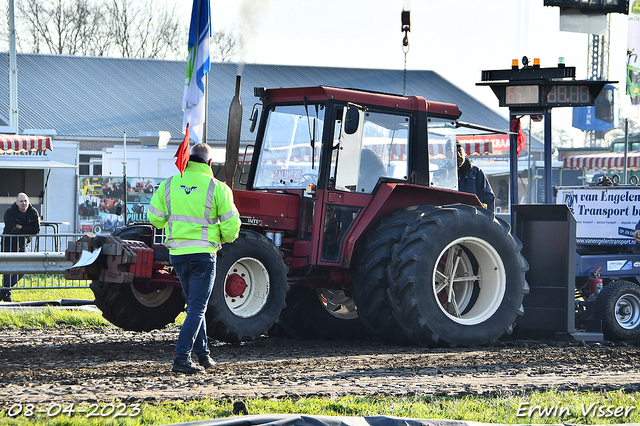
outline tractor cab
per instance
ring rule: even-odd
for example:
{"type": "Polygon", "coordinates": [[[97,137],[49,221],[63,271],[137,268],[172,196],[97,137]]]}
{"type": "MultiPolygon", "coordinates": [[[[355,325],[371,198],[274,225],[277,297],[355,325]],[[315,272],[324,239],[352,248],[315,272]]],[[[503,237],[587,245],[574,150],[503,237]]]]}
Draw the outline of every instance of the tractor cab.
{"type": "Polygon", "coordinates": [[[373,194],[379,182],[413,183],[447,189],[457,189],[455,141],[456,119],[460,115],[456,106],[448,104],[438,104],[435,113],[427,115],[426,108],[436,105],[418,97],[410,98],[323,87],[296,90],[308,94],[295,96],[295,89],[274,89],[259,91],[264,107],[256,146],[257,160],[253,162],[249,180],[249,188],[257,190],[300,189],[312,191],[316,189],[336,191],[353,194],[373,194]],[[395,102],[381,102],[395,99],[395,102]]]}

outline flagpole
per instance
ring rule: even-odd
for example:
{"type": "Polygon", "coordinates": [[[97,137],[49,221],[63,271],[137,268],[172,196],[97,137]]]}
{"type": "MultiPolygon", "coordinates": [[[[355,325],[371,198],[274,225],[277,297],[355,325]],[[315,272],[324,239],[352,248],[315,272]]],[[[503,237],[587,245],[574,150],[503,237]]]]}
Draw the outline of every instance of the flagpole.
{"type": "Polygon", "coordinates": [[[127,226],[128,224],[127,215],[128,217],[127,210],[127,178],[126,171],[127,167],[126,152],[126,131],[124,131],[123,140],[124,145],[123,162],[123,192],[124,214],[124,225],[127,226]]]}
{"type": "MultiPolygon", "coordinates": [[[[198,0],[198,7],[196,23],[196,36],[195,55],[197,59],[198,53],[200,41],[200,25],[202,9],[202,1],[198,0]]],[[[206,101],[207,89],[207,81],[205,78],[205,89],[204,94],[205,106],[204,123],[201,141],[206,143],[206,127],[207,105],[206,101]]],[[[198,60],[194,61],[196,69],[197,69],[198,60]]]]}
{"type": "Polygon", "coordinates": [[[204,77],[205,77],[204,106],[204,116],[203,125],[202,138],[202,142],[207,143],[207,127],[208,105],[208,79],[209,73],[207,72],[204,77]]]}
{"type": "Polygon", "coordinates": [[[193,4],[189,34],[189,54],[185,79],[185,87],[183,99],[183,126],[191,123],[191,131],[198,142],[208,143],[207,121],[208,113],[208,72],[210,68],[210,5],[209,0],[193,0],[193,4]]]}
{"type": "Polygon", "coordinates": [[[625,118],[625,122],[624,120],[625,125],[624,144],[624,157],[623,174],[624,178],[623,180],[623,184],[627,185],[627,172],[628,150],[628,118],[625,118]]]}
{"type": "MultiPolygon", "coordinates": [[[[204,114],[202,134],[201,142],[207,143],[207,127],[208,105],[208,71],[204,76],[204,114]]],[[[202,10],[202,1],[199,1],[199,7],[197,23],[196,25],[197,31],[196,30],[198,45],[200,40],[200,34],[201,30],[200,26],[202,10]]]]}
{"type": "Polygon", "coordinates": [[[19,134],[18,119],[18,102],[17,93],[18,89],[17,78],[18,69],[17,68],[15,39],[16,33],[14,19],[14,0],[9,0],[9,42],[10,46],[9,61],[10,74],[9,75],[10,91],[9,95],[10,99],[9,112],[9,123],[13,128],[15,134],[19,134]]]}
{"type": "MultiPolygon", "coordinates": [[[[208,104],[208,72],[204,76],[204,112],[203,126],[201,142],[207,143],[207,126],[208,104]]],[[[196,25],[197,31],[196,31],[198,43],[199,45],[200,39],[201,30],[200,26],[202,10],[202,1],[199,1],[199,7],[197,23],[196,25]]]]}

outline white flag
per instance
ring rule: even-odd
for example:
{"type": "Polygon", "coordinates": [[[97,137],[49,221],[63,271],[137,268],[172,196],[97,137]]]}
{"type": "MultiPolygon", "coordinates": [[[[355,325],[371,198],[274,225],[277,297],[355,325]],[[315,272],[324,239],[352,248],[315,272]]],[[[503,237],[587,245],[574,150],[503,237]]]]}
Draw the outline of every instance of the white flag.
{"type": "Polygon", "coordinates": [[[188,46],[189,51],[185,81],[182,108],[184,112],[183,123],[183,134],[189,122],[191,137],[196,143],[201,143],[203,127],[205,121],[205,76],[210,68],[210,56],[209,52],[211,31],[210,0],[194,0],[191,18],[188,46]]]}

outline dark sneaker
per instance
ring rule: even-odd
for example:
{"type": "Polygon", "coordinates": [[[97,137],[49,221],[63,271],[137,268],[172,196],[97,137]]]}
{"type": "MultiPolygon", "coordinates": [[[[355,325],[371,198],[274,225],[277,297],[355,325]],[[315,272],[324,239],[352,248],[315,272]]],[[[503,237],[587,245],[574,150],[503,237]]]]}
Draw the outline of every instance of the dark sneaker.
{"type": "Polygon", "coordinates": [[[174,372],[188,374],[198,374],[203,372],[204,370],[203,368],[195,364],[189,360],[181,361],[175,359],[171,371],[174,372]]]}
{"type": "Polygon", "coordinates": [[[199,358],[199,363],[204,369],[208,369],[213,367],[215,365],[215,361],[208,355],[205,357],[199,358]]]}

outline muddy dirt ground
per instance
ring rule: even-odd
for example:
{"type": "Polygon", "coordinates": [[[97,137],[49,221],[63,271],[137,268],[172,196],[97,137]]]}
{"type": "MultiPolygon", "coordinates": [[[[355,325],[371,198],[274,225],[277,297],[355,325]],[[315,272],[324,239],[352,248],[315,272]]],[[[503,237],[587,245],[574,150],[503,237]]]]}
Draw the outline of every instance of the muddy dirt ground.
{"type": "Polygon", "coordinates": [[[125,402],[181,400],[199,399],[207,396],[228,399],[363,395],[377,396],[452,395],[510,393],[553,388],[561,390],[611,390],[624,388],[630,391],[640,391],[640,348],[631,342],[587,344],[575,342],[505,340],[492,347],[453,349],[435,349],[384,345],[372,340],[343,342],[300,340],[269,337],[253,343],[235,345],[210,342],[216,366],[205,374],[190,376],[169,372],[178,329],[171,328],[149,333],[126,332],[110,326],[95,329],[27,330],[0,330],[0,400],[6,403],[107,402],[117,399],[125,402]]]}

